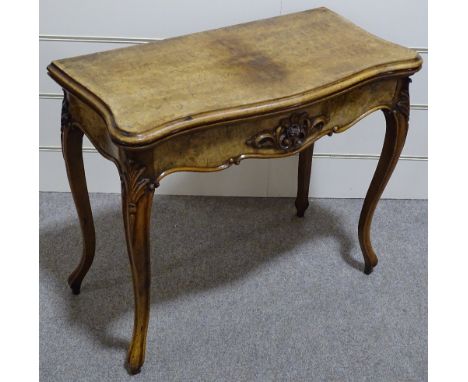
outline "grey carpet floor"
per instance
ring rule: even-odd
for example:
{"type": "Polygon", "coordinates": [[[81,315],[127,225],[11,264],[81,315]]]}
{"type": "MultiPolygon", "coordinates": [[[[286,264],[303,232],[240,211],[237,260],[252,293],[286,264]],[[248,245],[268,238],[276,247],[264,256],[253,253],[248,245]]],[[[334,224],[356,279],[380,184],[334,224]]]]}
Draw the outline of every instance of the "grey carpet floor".
{"type": "Polygon", "coordinates": [[[80,296],[73,296],[66,283],[67,276],[78,262],[81,251],[80,231],[71,195],[66,193],[42,193],[40,197],[40,375],[42,381],[383,381],[427,381],[427,202],[382,200],[379,205],[373,222],[373,241],[380,263],[370,276],[365,276],[357,236],[357,224],[362,200],[313,199],[304,219],[295,218],[294,200],[289,198],[234,198],[155,196],[152,217],[152,304],[145,365],[139,375],[130,377],[124,368],[126,350],[131,336],[133,317],[133,296],[121,216],[119,195],[93,194],[91,200],[96,224],[97,244],[95,261],[84,282],[80,296]]]}

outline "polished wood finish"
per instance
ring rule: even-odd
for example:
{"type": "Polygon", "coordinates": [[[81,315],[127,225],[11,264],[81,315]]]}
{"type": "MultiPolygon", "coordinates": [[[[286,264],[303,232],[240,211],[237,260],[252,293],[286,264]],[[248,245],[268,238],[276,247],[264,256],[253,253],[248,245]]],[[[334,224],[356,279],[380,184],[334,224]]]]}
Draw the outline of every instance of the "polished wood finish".
{"type": "Polygon", "coordinates": [[[319,99],[346,89],[355,84],[382,74],[418,69],[421,58],[414,51],[377,38],[326,8],[311,10],[220,29],[100,53],[54,61],[49,68],[51,75],[60,83],[97,108],[105,120],[113,141],[120,144],[135,145],[148,145],[164,137],[199,126],[272,112],[319,99]]]}
{"type": "Polygon", "coordinates": [[[309,198],[309,189],[311,172],[312,160],[314,148],[314,144],[310,145],[310,146],[299,153],[298,176],[297,196],[296,197],[295,204],[297,212],[297,217],[303,217],[305,212],[309,205],[308,196],[309,198]]]}
{"type": "Polygon", "coordinates": [[[127,358],[127,366],[131,374],[138,373],[144,361],[145,355],[147,330],[149,321],[150,301],[150,287],[151,279],[149,230],[152,203],[155,186],[145,166],[136,162],[132,159],[128,159],[120,170],[120,175],[122,187],[122,200],[125,231],[132,276],[135,301],[133,335],[127,358]]]}
{"type": "Polygon", "coordinates": [[[135,299],[134,329],[127,360],[129,373],[137,373],[144,362],[150,303],[150,269],[149,224],[154,191],[164,177],[176,171],[220,171],[247,158],[279,158],[299,154],[297,207],[297,216],[303,216],[307,206],[314,143],[324,136],[343,132],[372,112],[382,110],[386,116],[387,131],[381,157],[364,203],[359,223],[358,235],[364,258],[366,273],[370,273],[378,261],[371,244],[370,229],[374,211],[401,153],[408,128],[409,108],[409,77],[421,68],[422,60],[416,52],[375,37],[325,8],[313,10],[138,46],[56,61],[48,66],[49,75],[64,88],[65,95],[62,115],[63,137],[62,144],[67,171],[83,234],[84,250],[80,264],[70,277],[70,285],[76,294],[94,256],[94,231],[81,154],[83,132],[100,153],[116,165],[122,182],[122,207],[135,299]]]}
{"type": "Polygon", "coordinates": [[[365,267],[364,272],[369,275],[377,264],[378,260],[371,243],[370,234],[372,218],[378,202],[384,190],[397,163],[405,142],[408,130],[409,112],[410,108],[409,101],[409,87],[410,79],[407,78],[400,81],[395,97],[394,108],[390,110],[383,110],[386,121],[386,131],[384,143],[379,161],[364,202],[359,221],[358,230],[359,241],[365,261],[365,267]]]}
{"type": "Polygon", "coordinates": [[[76,269],[69,275],[68,282],[74,294],[79,294],[82,281],[92,264],[95,252],[95,231],[93,217],[89,199],[83,162],[82,151],[83,132],[79,127],[79,125],[73,122],[68,110],[68,100],[65,93],[62,106],[62,150],[71,191],[77,211],[80,223],[82,233],[83,247],[82,258],[76,269]]]}

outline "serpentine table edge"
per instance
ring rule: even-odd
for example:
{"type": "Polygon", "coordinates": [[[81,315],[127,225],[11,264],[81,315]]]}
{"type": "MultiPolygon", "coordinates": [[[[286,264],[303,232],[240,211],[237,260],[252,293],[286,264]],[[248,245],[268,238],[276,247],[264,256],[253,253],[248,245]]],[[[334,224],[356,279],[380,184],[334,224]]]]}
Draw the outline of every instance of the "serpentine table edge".
{"type": "Polygon", "coordinates": [[[420,69],[423,60],[417,54],[414,60],[397,70],[381,71],[374,75],[354,76],[353,85],[337,87],[322,97],[308,99],[303,97],[282,106],[262,108],[259,112],[233,117],[229,110],[219,112],[216,118],[185,129],[174,129],[171,133],[149,142],[140,142],[137,137],[132,141],[118,141],[110,132],[110,124],[114,123],[101,100],[91,94],[83,95],[87,91],[53,63],[48,67],[49,73],[64,89],[61,121],[62,149],[70,186],[79,217],[83,240],[83,254],[79,264],[67,280],[74,294],[79,294],[82,281],[93,262],[95,249],[95,233],[85,176],[82,153],[82,142],[84,133],[100,153],[116,165],[121,181],[123,214],[126,239],[132,274],[135,299],[135,312],[133,336],[128,354],[127,363],[130,373],[134,374],[140,371],[145,355],[150,302],[150,268],[149,225],[154,191],[165,176],[177,171],[220,171],[247,158],[278,158],[299,154],[298,187],[295,204],[298,216],[303,216],[308,206],[308,195],[314,142],[325,136],[343,132],[371,113],[380,110],[385,114],[386,131],[382,152],[363,205],[358,226],[358,236],[364,259],[364,273],[370,274],[378,261],[370,240],[370,228],[376,206],[397,163],[407,135],[410,109],[409,84],[411,75],[420,69]]]}

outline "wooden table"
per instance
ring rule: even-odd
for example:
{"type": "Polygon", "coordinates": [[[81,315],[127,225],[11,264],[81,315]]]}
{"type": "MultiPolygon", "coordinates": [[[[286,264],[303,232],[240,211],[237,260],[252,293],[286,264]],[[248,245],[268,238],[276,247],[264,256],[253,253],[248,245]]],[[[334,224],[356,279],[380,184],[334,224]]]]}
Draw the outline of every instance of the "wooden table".
{"type": "Polygon", "coordinates": [[[324,7],[303,12],[126,48],[55,61],[48,66],[49,75],[64,89],[62,116],[62,145],[70,186],[76,206],[83,236],[84,248],[80,263],[67,280],[72,290],[77,295],[83,279],[92,264],[95,250],[95,233],[82,160],[82,139],[84,133],[102,155],[115,163],[121,179],[124,226],[133,280],[135,300],[134,330],[127,361],[130,373],[138,373],[144,361],[150,302],[150,267],[149,224],[154,191],[164,176],[177,171],[219,171],[248,158],[276,158],[299,154],[298,189],[295,203],[298,217],[308,208],[308,193],[314,142],[323,136],[343,132],[367,115],[381,109],[386,118],[386,134],[381,156],[363,205],[358,228],[358,235],[365,262],[364,272],[368,275],[378,262],[370,241],[370,226],[375,208],[399,158],[408,131],[409,107],[409,77],[421,68],[422,60],[416,52],[373,36],[324,7]]]}

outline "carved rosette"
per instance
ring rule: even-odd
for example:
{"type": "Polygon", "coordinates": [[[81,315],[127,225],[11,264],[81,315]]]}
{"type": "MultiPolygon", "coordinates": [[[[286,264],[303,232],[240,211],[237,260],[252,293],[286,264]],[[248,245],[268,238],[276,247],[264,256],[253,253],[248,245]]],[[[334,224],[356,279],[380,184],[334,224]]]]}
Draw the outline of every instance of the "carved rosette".
{"type": "Polygon", "coordinates": [[[138,202],[139,202],[146,192],[153,192],[158,185],[156,181],[152,180],[144,175],[146,171],[146,166],[139,164],[133,160],[130,159],[122,172],[120,177],[122,185],[122,187],[126,194],[127,206],[129,216],[130,228],[133,232],[134,219],[137,209],[138,202]]]}
{"type": "Polygon", "coordinates": [[[397,97],[395,105],[395,110],[396,110],[405,116],[406,119],[409,119],[410,111],[410,106],[409,85],[412,81],[409,77],[401,80],[399,92],[397,93],[397,97]]]}
{"type": "Polygon", "coordinates": [[[246,144],[255,148],[273,148],[285,151],[291,151],[301,147],[309,136],[314,132],[320,132],[323,128],[327,120],[324,116],[310,117],[307,112],[301,112],[299,113],[293,113],[290,117],[282,119],[277,127],[271,130],[266,130],[259,133],[247,140],[246,144]]]}

